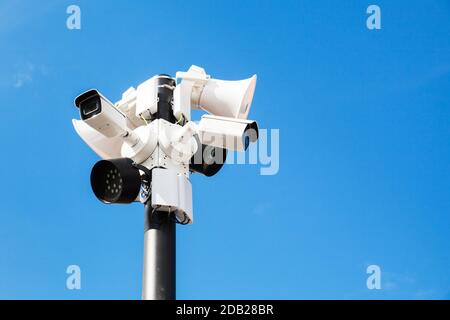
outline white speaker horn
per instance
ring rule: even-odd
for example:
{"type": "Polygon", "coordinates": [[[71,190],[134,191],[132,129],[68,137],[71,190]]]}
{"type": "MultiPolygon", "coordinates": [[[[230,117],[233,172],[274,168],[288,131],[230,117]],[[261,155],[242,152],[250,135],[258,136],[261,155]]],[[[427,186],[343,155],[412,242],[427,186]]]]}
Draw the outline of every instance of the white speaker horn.
{"type": "Polygon", "coordinates": [[[257,78],[256,74],[250,78],[238,81],[228,81],[213,79],[207,80],[202,90],[196,94],[192,94],[192,102],[193,108],[202,109],[213,115],[241,119],[247,119],[253,98],[256,85],[257,78]]]}

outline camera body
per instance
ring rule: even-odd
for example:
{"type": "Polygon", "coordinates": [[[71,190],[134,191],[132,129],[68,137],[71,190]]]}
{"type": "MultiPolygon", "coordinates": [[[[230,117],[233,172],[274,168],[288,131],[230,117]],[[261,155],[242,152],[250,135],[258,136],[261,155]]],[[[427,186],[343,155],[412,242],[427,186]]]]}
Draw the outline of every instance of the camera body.
{"type": "Polygon", "coordinates": [[[75,98],[75,104],[79,109],[81,121],[82,120],[91,127],[106,137],[111,138],[126,135],[129,130],[127,126],[127,118],[122,112],[115,108],[113,104],[98,91],[96,89],[92,89],[75,98]]]}
{"type": "Polygon", "coordinates": [[[212,146],[226,149],[234,151],[244,151],[248,149],[249,144],[254,142],[258,139],[259,131],[256,121],[210,115],[203,115],[198,125],[198,133],[201,143],[212,146]]]}

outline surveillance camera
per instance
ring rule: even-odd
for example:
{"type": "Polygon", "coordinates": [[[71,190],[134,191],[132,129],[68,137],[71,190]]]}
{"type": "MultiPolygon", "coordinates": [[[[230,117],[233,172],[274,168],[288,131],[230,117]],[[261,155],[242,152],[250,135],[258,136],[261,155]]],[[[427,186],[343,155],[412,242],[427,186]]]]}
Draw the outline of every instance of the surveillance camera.
{"type": "Polygon", "coordinates": [[[251,142],[255,142],[258,138],[258,126],[256,121],[233,118],[215,116],[211,115],[204,115],[198,125],[198,132],[201,143],[212,146],[237,151],[245,151],[251,142]]]}
{"type": "Polygon", "coordinates": [[[79,108],[81,120],[82,120],[91,127],[107,137],[110,138],[118,136],[126,136],[129,130],[127,126],[127,119],[124,114],[114,107],[114,105],[99,92],[95,88],[82,94],[75,99],[75,105],[79,108]]]}

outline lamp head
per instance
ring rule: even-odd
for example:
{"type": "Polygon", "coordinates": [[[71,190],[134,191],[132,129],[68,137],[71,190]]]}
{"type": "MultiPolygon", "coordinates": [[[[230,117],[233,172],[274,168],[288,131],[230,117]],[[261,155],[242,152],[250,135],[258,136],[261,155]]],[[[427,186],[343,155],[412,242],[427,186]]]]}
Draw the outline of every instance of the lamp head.
{"type": "Polygon", "coordinates": [[[102,160],[96,163],[92,169],[90,178],[92,190],[98,199],[105,203],[132,203],[138,197],[141,186],[141,176],[139,171],[140,170],[133,166],[133,160],[126,158],[118,158],[120,159],[102,160]]]}

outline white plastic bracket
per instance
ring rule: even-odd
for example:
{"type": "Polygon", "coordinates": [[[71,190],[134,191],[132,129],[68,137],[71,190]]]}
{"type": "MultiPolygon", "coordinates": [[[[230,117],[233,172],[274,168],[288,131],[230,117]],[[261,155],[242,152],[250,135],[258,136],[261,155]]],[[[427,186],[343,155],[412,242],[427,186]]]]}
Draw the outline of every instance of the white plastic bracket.
{"type": "Polygon", "coordinates": [[[194,65],[186,72],[176,72],[176,79],[177,85],[174,92],[174,104],[173,108],[176,119],[179,119],[183,116],[190,121],[192,108],[197,108],[197,104],[195,103],[199,98],[204,87],[210,78],[203,68],[194,65]]]}

